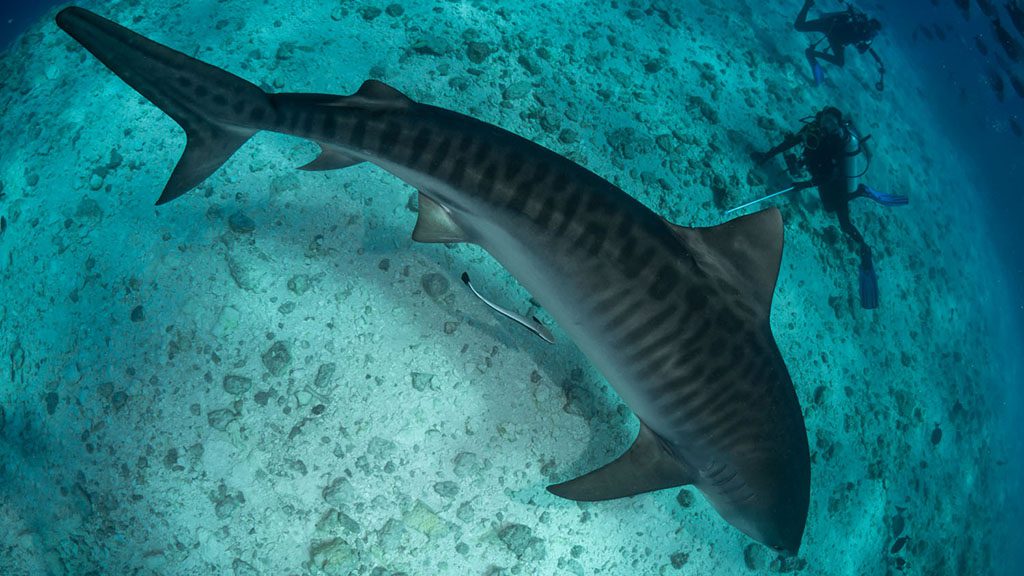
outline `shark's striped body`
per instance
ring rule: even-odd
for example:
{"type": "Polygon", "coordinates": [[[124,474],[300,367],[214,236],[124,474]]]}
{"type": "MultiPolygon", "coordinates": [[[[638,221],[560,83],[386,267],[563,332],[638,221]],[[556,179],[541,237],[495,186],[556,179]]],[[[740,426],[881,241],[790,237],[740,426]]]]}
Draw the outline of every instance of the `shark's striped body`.
{"type": "Polygon", "coordinates": [[[368,81],[354,96],[268,94],[248,82],[155,43],[84,10],[71,8],[58,15],[58,23],[133,87],[176,119],[188,133],[188,146],[158,203],[170,201],[204,180],[256,131],[267,129],[319,142],[324,153],[306,169],[333,169],[369,160],[421,190],[420,215],[413,238],[425,242],[473,242],[483,247],[525,285],[601,371],[643,423],[640,436],[627,454],[603,469],[550,489],[556,494],[579,500],[599,500],[692,483],[704,492],[726,519],[754,538],[781,550],[797,551],[803,533],[809,494],[809,456],[798,400],[769,328],[770,304],[781,253],[781,223],[777,211],[768,211],[706,230],[675,227],[613,185],[566,158],[500,128],[448,110],[416,103],[383,83],[368,81]]]}

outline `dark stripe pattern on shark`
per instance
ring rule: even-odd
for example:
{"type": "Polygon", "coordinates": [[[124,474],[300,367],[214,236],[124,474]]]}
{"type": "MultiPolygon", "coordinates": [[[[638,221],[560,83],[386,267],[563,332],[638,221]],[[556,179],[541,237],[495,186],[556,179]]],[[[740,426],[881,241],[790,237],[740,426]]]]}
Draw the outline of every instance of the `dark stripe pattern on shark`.
{"type": "Polygon", "coordinates": [[[69,7],[58,14],[56,23],[115,73],[179,123],[186,130],[187,146],[157,204],[179,197],[205,180],[257,131],[268,130],[305,138],[321,145],[321,155],[302,168],[328,171],[370,161],[420,190],[420,210],[412,239],[422,242],[470,242],[480,245],[522,282],[608,380],[641,421],[641,431],[631,448],[614,463],[549,489],[553,494],[576,500],[603,500],[688,484],[698,487],[727,521],[755,539],[783,552],[797,553],[803,535],[809,501],[810,469],[806,433],[796,393],[770,330],[769,315],[782,251],[782,224],[777,210],[768,210],[704,229],[673,226],[617,187],[563,156],[500,128],[443,108],[416,103],[390,86],[370,79],[353,95],[267,93],[247,81],[150,40],[86,10],[69,7]]]}

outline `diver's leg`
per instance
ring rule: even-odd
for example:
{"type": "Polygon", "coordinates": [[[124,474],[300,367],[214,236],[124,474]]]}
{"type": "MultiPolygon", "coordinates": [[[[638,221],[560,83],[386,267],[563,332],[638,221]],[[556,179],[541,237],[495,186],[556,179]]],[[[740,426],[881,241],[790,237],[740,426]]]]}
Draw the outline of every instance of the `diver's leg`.
{"type": "Polygon", "coordinates": [[[844,203],[835,211],[838,218],[841,230],[851,239],[858,244],[861,249],[862,260],[865,249],[866,251],[870,260],[870,248],[868,248],[862,235],[853,224],[850,218],[849,204],[844,203]]]}
{"type": "Polygon", "coordinates": [[[872,260],[872,252],[860,233],[852,223],[850,219],[848,203],[844,205],[836,211],[842,231],[859,245],[860,264],[859,269],[859,291],[862,308],[873,309],[879,306],[879,297],[877,279],[872,260]]]}
{"type": "Polygon", "coordinates": [[[797,31],[815,31],[807,27],[808,23],[806,19],[810,8],[813,4],[813,0],[805,0],[805,1],[800,11],[797,16],[794,26],[797,31]]]}
{"type": "Polygon", "coordinates": [[[829,39],[829,47],[832,52],[811,50],[811,52],[814,56],[839,67],[843,66],[845,62],[845,46],[838,46],[829,39]]]}

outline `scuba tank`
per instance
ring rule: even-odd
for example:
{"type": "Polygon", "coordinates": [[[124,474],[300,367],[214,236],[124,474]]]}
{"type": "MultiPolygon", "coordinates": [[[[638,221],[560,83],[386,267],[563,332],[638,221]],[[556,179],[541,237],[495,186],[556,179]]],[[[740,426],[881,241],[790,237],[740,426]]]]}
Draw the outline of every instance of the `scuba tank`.
{"type": "Polygon", "coordinates": [[[858,193],[859,179],[867,170],[867,165],[870,160],[870,153],[864,144],[870,137],[861,137],[854,125],[849,121],[844,121],[843,125],[845,136],[844,155],[842,163],[842,173],[846,180],[846,192],[851,195],[858,193]]]}
{"type": "Polygon", "coordinates": [[[846,136],[842,166],[842,171],[846,181],[846,187],[847,193],[852,195],[857,191],[861,166],[860,160],[861,156],[860,141],[854,131],[846,127],[846,136]]]}

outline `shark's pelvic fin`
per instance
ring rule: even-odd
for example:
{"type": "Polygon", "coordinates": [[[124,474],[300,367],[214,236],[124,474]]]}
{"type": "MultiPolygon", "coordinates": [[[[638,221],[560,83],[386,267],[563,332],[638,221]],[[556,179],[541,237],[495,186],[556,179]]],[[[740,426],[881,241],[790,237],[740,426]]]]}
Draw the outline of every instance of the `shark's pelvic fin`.
{"type": "Polygon", "coordinates": [[[736,279],[740,289],[745,291],[760,307],[767,314],[770,309],[781,262],[783,242],[783,226],[780,212],[775,207],[734,219],[714,227],[702,228],[693,228],[671,225],[674,230],[700,266],[713,268],[717,275],[736,279]]]}
{"type": "Polygon", "coordinates": [[[661,439],[641,421],[639,434],[630,449],[616,460],[601,468],[567,482],[547,487],[549,491],[559,497],[579,501],[599,501],[631,496],[657,490],[691,484],[698,478],[698,474],[669,452],[661,439]]]}
{"type": "Polygon", "coordinates": [[[321,152],[317,158],[305,165],[299,167],[300,170],[311,171],[325,171],[346,168],[360,163],[363,161],[353,157],[338,148],[321,144],[321,152]]]}
{"type": "Polygon", "coordinates": [[[470,241],[459,225],[453,220],[448,210],[420,191],[419,196],[419,207],[418,218],[412,236],[413,241],[424,243],[457,243],[470,241]]]}

